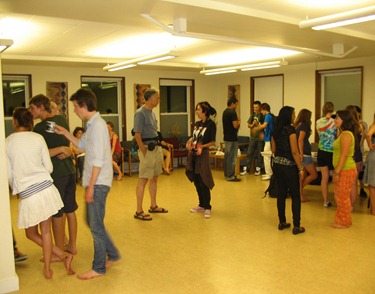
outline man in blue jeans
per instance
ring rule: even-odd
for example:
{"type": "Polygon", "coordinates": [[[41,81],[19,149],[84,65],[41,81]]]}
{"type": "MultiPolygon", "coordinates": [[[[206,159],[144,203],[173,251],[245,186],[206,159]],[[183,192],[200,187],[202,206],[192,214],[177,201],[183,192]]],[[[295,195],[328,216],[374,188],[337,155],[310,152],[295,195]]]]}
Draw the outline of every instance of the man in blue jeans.
{"type": "Polygon", "coordinates": [[[224,160],[224,175],[227,181],[231,181],[236,182],[240,181],[235,174],[235,168],[238,152],[238,137],[237,133],[240,126],[240,121],[235,110],[238,104],[238,100],[234,97],[230,97],[227,102],[227,109],[223,113],[222,120],[223,124],[224,138],[225,147],[224,160]]]}
{"type": "Polygon", "coordinates": [[[64,135],[78,148],[86,151],[83,174],[82,185],[85,189],[85,199],[87,203],[87,221],[90,227],[94,242],[94,259],[91,270],[77,276],[80,279],[85,280],[101,276],[106,273],[106,269],[114,263],[120,260],[120,255],[105,228],[104,222],[106,199],[112,184],[113,176],[112,159],[109,139],[109,135],[106,123],[100,116],[99,112],[96,111],[96,96],[91,90],[83,89],[79,89],[70,99],[74,105],[74,112],[83,120],[87,121],[87,129],[81,139],[76,138],[65,129],[56,125],[56,133],[64,135]]]}

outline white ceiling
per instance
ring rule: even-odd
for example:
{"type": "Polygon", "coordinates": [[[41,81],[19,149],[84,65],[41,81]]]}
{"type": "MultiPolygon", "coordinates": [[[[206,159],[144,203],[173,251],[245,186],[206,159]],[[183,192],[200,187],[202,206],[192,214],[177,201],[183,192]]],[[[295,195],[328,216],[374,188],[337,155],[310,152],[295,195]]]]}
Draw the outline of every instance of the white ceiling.
{"type": "MultiPolygon", "coordinates": [[[[270,47],[296,50],[303,53],[284,58],[290,64],[294,64],[344,58],[375,56],[375,21],[324,31],[314,31],[310,29],[299,29],[298,23],[307,18],[313,18],[374,5],[374,0],[208,0],[67,0],[63,1],[49,0],[0,0],[0,38],[12,38],[15,44],[2,54],[3,63],[27,63],[74,62],[99,67],[153,53],[157,53],[166,49],[176,49],[181,53],[177,58],[148,65],[155,66],[177,67],[195,70],[223,65],[227,63],[240,63],[253,62],[251,49],[270,47]],[[174,22],[178,18],[186,19],[187,27],[186,37],[174,37],[162,28],[174,22]],[[333,46],[336,42],[344,45],[345,57],[333,54],[333,46]],[[25,21],[20,29],[13,25],[8,25],[11,20],[25,21]],[[213,54],[227,54],[219,56],[219,61],[210,61],[213,54]],[[139,37],[148,34],[158,34],[156,39],[139,37]],[[246,56],[239,55],[243,51],[248,51],[246,56]],[[233,62],[232,57],[241,57],[233,62]],[[142,14],[148,15],[149,19],[145,18],[142,14]],[[108,51],[103,53],[103,47],[108,51]]],[[[270,59],[275,60],[269,53],[262,60],[270,59]]]]}

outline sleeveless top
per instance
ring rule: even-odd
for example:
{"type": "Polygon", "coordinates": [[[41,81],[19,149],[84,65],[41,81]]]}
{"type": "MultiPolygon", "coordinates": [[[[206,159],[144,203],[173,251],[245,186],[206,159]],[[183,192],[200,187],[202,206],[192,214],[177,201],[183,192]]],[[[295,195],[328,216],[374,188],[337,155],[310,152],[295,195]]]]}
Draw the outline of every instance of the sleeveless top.
{"type": "Polygon", "coordinates": [[[357,168],[353,157],[354,153],[355,140],[354,137],[353,133],[349,131],[343,131],[338,138],[334,141],[333,146],[333,167],[337,167],[340,158],[341,152],[341,139],[343,134],[345,133],[350,134],[350,135],[352,139],[350,146],[349,153],[345,161],[344,165],[343,170],[348,170],[353,168],[357,168]]]}
{"type": "MultiPolygon", "coordinates": [[[[114,152],[119,152],[123,151],[121,149],[120,143],[118,138],[116,141],[115,149],[114,152]]],[[[110,139],[111,147],[113,143],[113,138],[110,139]]]]}

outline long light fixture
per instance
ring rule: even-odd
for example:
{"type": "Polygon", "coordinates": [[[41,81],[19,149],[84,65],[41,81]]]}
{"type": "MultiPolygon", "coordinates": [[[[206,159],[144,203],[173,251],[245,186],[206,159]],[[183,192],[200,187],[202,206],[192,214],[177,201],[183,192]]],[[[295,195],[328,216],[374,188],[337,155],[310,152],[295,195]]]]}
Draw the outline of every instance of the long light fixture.
{"type": "Polygon", "coordinates": [[[200,74],[208,75],[212,75],[230,73],[236,72],[239,70],[243,71],[256,70],[278,67],[289,64],[285,61],[272,61],[270,62],[266,62],[253,64],[249,64],[233,66],[220,68],[204,70],[200,71],[200,74]]]}
{"type": "Polygon", "coordinates": [[[343,26],[357,23],[370,21],[375,19],[375,5],[371,6],[354,10],[344,12],[330,15],[312,19],[305,20],[299,23],[299,28],[303,29],[306,28],[311,28],[315,30],[323,30],[331,28],[343,26]]]}
{"type": "Polygon", "coordinates": [[[117,63],[112,65],[108,65],[103,68],[103,70],[110,71],[115,71],[127,68],[136,67],[134,66],[141,65],[156,62],[163,60],[171,59],[176,57],[179,55],[178,52],[174,51],[166,51],[164,52],[163,52],[146,56],[137,58],[123,62],[117,63]]]}
{"type": "Polygon", "coordinates": [[[1,53],[11,46],[14,43],[13,40],[9,39],[0,39],[0,53],[1,53]]]}

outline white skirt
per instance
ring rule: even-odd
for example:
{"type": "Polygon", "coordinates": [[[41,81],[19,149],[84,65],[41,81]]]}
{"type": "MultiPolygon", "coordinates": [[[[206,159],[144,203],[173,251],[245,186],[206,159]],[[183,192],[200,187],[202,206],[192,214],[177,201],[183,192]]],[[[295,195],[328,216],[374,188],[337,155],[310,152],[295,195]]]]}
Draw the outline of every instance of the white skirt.
{"type": "Polygon", "coordinates": [[[61,199],[61,197],[57,189],[53,184],[51,186],[33,195],[21,200],[19,204],[18,229],[27,228],[37,225],[43,221],[47,220],[51,216],[56,214],[64,205],[61,199]]]}

